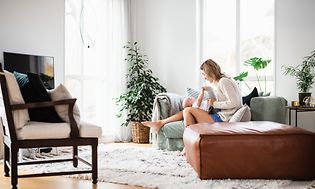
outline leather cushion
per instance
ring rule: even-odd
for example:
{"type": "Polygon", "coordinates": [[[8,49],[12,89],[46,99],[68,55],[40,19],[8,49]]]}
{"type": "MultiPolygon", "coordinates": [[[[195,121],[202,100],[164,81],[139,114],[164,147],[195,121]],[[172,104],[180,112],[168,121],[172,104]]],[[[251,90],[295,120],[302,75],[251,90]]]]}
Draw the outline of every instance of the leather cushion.
{"type": "Polygon", "coordinates": [[[290,179],[294,180],[315,179],[315,174],[314,170],[315,164],[315,133],[299,128],[273,122],[264,121],[258,122],[253,122],[218,123],[210,124],[197,124],[189,126],[185,131],[184,136],[184,140],[187,160],[196,171],[201,179],[223,179],[227,178],[236,179],[290,179]]]}

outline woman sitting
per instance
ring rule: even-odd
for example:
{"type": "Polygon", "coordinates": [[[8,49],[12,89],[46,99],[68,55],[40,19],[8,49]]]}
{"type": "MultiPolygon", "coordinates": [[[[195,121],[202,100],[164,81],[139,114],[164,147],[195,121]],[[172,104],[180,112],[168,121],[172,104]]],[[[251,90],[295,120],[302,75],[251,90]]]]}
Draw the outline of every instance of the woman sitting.
{"type": "MultiPolygon", "coordinates": [[[[235,82],[230,78],[221,72],[221,68],[217,63],[210,59],[203,63],[200,67],[201,73],[205,80],[213,84],[215,97],[208,100],[208,106],[221,110],[215,113],[211,112],[210,114],[206,111],[202,109],[193,107],[187,107],[182,111],[175,114],[165,119],[160,120],[156,121],[150,121],[142,122],[143,125],[150,127],[155,131],[158,132],[165,124],[176,121],[184,120],[184,124],[186,127],[193,124],[198,123],[228,122],[233,115],[242,105],[242,97],[239,88],[235,82]]],[[[199,95],[197,101],[197,105],[200,106],[204,92],[206,87],[202,87],[199,95]]]]}

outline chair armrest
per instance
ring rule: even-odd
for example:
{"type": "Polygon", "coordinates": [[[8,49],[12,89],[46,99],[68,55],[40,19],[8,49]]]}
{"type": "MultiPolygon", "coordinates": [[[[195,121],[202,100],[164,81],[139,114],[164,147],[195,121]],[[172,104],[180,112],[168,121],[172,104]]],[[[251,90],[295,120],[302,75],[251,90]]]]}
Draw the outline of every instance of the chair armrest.
{"type": "Polygon", "coordinates": [[[78,127],[73,115],[73,108],[75,103],[77,99],[73,98],[74,99],[67,99],[55,101],[49,101],[39,102],[20,104],[15,104],[11,105],[11,109],[13,110],[30,109],[48,107],[62,105],[69,105],[68,108],[68,113],[70,126],[71,130],[70,135],[71,138],[78,138],[79,136],[79,132],[78,127]]]}
{"type": "Polygon", "coordinates": [[[12,104],[11,106],[12,110],[30,109],[38,108],[49,107],[59,105],[70,105],[75,103],[76,101],[75,97],[74,99],[67,99],[55,101],[51,101],[37,102],[32,103],[18,104],[12,104]]]}

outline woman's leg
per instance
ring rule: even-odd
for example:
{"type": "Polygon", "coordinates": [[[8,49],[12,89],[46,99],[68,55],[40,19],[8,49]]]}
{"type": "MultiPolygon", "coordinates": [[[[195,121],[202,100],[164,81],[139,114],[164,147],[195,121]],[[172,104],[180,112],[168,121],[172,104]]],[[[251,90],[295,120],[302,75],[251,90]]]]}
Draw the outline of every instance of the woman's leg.
{"type": "MultiPolygon", "coordinates": [[[[210,123],[214,122],[211,116],[205,111],[197,108],[187,107],[189,108],[185,108],[183,112],[184,121],[184,125],[187,127],[190,125],[197,123],[210,123]]],[[[181,155],[185,155],[185,146],[181,153],[181,155]]]]}
{"type": "Polygon", "coordinates": [[[171,122],[183,120],[183,112],[181,111],[165,119],[154,121],[148,121],[142,122],[143,125],[151,128],[155,131],[158,132],[161,128],[162,127],[166,124],[171,122]]]}
{"type": "Polygon", "coordinates": [[[198,123],[213,123],[214,121],[210,115],[205,111],[197,108],[193,108],[189,107],[191,108],[185,108],[183,112],[184,122],[184,123],[186,127],[193,124],[198,123]]]}

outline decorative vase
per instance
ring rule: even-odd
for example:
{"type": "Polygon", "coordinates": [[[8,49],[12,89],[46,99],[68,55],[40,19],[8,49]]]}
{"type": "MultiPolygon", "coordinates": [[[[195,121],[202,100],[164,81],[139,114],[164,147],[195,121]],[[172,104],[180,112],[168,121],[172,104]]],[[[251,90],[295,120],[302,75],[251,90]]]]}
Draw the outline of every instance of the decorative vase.
{"type": "Polygon", "coordinates": [[[308,92],[302,92],[298,93],[299,95],[299,102],[301,106],[304,106],[305,104],[303,101],[304,98],[307,97],[311,96],[312,93],[308,92]]]}

